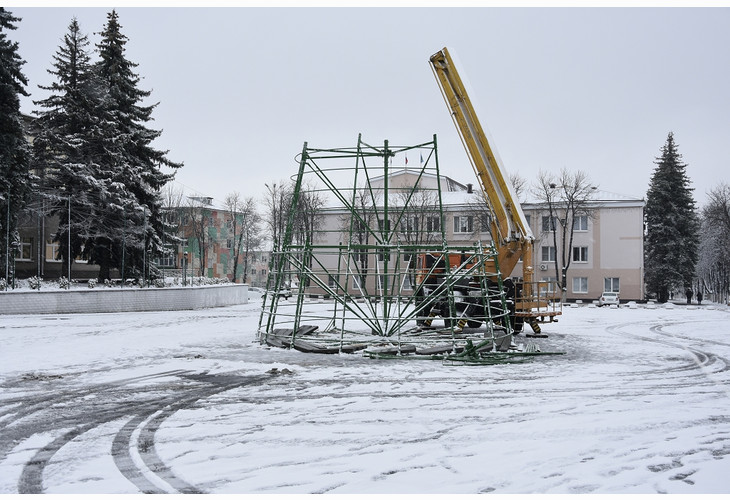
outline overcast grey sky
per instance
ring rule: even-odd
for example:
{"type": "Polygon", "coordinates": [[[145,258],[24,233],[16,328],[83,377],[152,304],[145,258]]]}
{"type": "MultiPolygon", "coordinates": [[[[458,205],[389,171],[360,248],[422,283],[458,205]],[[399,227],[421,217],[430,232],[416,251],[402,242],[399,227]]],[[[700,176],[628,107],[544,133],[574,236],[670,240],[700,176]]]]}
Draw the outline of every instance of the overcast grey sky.
{"type": "MultiPolygon", "coordinates": [[[[313,147],[355,146],[359,132],[367,143],[419,144],[438,135],[440,171],[464,183],[476,180],[428,63],[428,57],[446,45],[458,58],[460,72],[469,82],[482,125],[489,130],[506,169],[533,181],[539,171],[584,170],[602,190],[643,197],[667,133],[673,131],[700,205],[705,204],[705,193],[721,181],[730,182],[727,154],[730,137],[730,9],[726,8],[491,8],[390,8],[118,7],[123,33],[128,37],[127,58],[139,64],[140,88],[153,91],[148,103],[159,102],[151,127],[164,130],[155,146],[169,150],[169,159],[185,162],[176,179],[191,194],[195,192],[221,200],[232,191],[260,198],[265,184],[296,174],[295,158],[306,140],[313,147]]],[[[94,45],[112,7],[7,7],[22,20],[10,37],[19,42],[32,97],[22,101],[22,111],[32,112],[32,100],[45,97],[38,85],[52,82],[47,70],[73,16],[94,45]]]]}

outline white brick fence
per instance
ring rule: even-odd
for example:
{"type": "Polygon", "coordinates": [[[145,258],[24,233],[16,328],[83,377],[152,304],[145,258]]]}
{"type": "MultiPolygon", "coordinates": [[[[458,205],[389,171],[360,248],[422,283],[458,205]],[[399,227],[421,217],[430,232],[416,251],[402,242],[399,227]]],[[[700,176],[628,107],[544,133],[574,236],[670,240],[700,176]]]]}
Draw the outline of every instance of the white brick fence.
{"type": "Polygon", "coordinates": [[[248,302],[248,285],[235,285],[231,284],[181,288],[126,288],[44,291],[31,290],[19,292],[0,292],[0,314],[54,314],[156,311],[189,310],[244,304],[248,302]]]}

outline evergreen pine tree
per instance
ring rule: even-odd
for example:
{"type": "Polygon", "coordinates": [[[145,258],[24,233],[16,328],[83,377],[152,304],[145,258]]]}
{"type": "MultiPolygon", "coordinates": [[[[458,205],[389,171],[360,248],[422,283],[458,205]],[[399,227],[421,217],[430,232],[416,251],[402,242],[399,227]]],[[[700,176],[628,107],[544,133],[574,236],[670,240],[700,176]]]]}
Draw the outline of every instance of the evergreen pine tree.
{"type": "Polygon", "coordinates": [[[680,287],[690,289],[698,256],[698,218],[689,179],[685,170],[687,165],[683,163],[671,131],[662,150],[662,155],[655,160],[656,166],[650,182],[645,210],[646,230],[645,253],[645,278],[648,291],[654,293],[660,302],[666,302],[672,289],[680,287]]]}
{"type": "Polygon", "coordinates": [[[12,242],[18,240],[17,227],[18,214],[27,201],[33,179],[29,169],[30,157],[29,148],[23,132],[19,95],[28,95],[25,89],[28,81],[20,69],[24,63],[18,52],[18,44],[7,39],[7,31],[16,29],[15,23],[21,20],[0,6],[0,227],[2,231],[0,239],[0,257],[4,271],[2,278],[9,275],[10,261],[14,256],[9,253],[12,242]]]}
{"type": "Polygon", "coordinates": [[[89,39],[81,33],[78,21],[73,18],[61,45],[53,58],[52,68],[47,71],[56,78],[52,85],[39,87],[50,92],[49,98],[34,102],[41,108],[35,121],[37,133],[33,146],[35,167],[41,178],[40,185],[49,203],[50,212],[59,217],[59,227],[55,239],[59,244],[60,256],[63,260],[62,273],[67,273],[68,259],[80,254],[81,250],[98,231],[99,214],[102,208],[100,200],[105,199],[106,186],[97,180],[99,142],[101,137],[99,130],[101,119],[98,115],[100,103],[100,88],[93,72],[88,51],[89,39]],[[71,249],[69,253],[69,229],[71,249]]]}
{"type": "Polygon", "coordinates": [[[177,168],[183,166],[167,159],[167,151],[156,150],[151,144],[162,133],[146,127],[157,104],[145,106],[141,102],[151,94],[138,88],[140,78],[134,71],[137,65],[126,59],[125,52],[127,37],[122,34],[116,10],[107,14],[107,22],[100,34],[102,38],[97,47],[101,58],[94,68],[104,85],[105,99],[102,107],[108,118],[105,122],[109,128],[105,133],[110,141],[106,150],[108,156],[101,174],[110,189],[111,194],[119,198],[119,202],[113,204],[107,214],[107,225],[116,226],[118,230],[97,238],[90,252],[91,259],[100,265],[100,278],[105,280],[111,267],[130,267],[143,272],[142,264],[149,261],[152,256],[161,254],[165,227],[161,204],[160,189],[174,177],[174,173],[167,174],[160,171],[162,166],[177,168]]]}

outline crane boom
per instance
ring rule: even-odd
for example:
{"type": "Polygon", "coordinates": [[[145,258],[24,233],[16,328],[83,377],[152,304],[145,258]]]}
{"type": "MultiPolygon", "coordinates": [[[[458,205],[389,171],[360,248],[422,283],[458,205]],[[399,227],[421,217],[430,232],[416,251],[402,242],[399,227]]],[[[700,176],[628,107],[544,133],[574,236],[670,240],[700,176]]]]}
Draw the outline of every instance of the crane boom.
{"type": "Polygon", "coordinates": [[[446,47],[430,57],[431,66],[476,175],[479,180],[487,203],[492,213],[492,237],[498,252],[500,267],[503,273],[509,277],[520,258],[523,262],[523,280],[532,281],[531,257],[534,238],[510,181],[504,177],[506,173],[498,157],[487,139],[461,79],[446,47]]]}

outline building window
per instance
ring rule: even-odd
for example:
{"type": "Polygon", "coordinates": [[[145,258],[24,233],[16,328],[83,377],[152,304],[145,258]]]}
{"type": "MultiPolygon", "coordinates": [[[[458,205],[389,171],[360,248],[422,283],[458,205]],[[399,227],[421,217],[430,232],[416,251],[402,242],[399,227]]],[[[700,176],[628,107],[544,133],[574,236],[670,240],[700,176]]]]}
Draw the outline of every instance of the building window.
{"type": "Polygon", "coordinates": [[[404,222],[400,225],[401,233],[413,233],[418,231],[419,221],[417,215],[408,215],[403,218],[404,222]]]}
{"type": "Polygon", "coordinates": [[[406,273],[406,274],[403,280],[403,287],[402,285],[403,290],[412,290],[413,288],[411,280],[411,276],[410,273],[406,273]]]}
{"type": "Polygon", "coordinates": [[[354,261],[356,266],[362,265],[366,265],[368,258],[368,254],[366,249],[362,248],[353,248],[352,253],[352,258],[354,261]]]}
{"type": "Polygon", "coordinates": [[[85,245],[82,244],[81,248],[78,254],[75,256],[74,261],[76,263],[88,263],[88,259],[83,258],[82,256],[85,249],[85,245]]]}
{"type": "Polygon", "coordinates": [[[33,237],[22,237],[18,247],[16,255],[15,260],[22,261],[28,261],[32,260],[33,237]]]}
{"type": "Polygon", "coordinates": [[[426,227],[428,232],[439,232],[441,229],[441,222],[439,216],[428,216],[426,219],[426,227]]]}
{"type": "Polygon", "coordinates": [[[572,282],[573,280],[573,293],[588,293],[588,277],[573,277],[572,282]]]}
{"type": "Polygon", "coordinates": [[[176,247],[173,245],[166,245],[163,250],[163,255],[157,258],[156,261],[159,267],[163,267],[174,268],[176,261],[176,247]]]}
{"type": "Polygon", "coordinates": [[[619,278],[604,278],[604,292],[613,292],[620,293],[620,287],[619,278]]]}
{"type": "Polygon", "coordinates": [[[531,215],[527,214],[525,216],[528,228],[529,227],[531,226],[531,215]]]}
{"type": "Polygon", "coordinates": [[[390,252],[388,248],[383,246],[384,247],[381,247],[377,250],[378,254],[378,260],[381,262],[390,260],[390,252]]]}
{"type": "Polygon", "coordinates": [[[482,213],[479,217],[480,231],[486,233],[490,234],[491,228],[492,220],[490,215],[486,213],[482,213]]]}
{"type": "Polygon", "coordinates": [[[329,275],[328,278],[328,285],[330,288],[334,288],[338,286],[338,280],[334,277],[336,276],[329,275]]]}
{"type": "Polygon", "coordinates": [[[378,230],[381,231],[389,232],[390,230],[390,220],[388,220],[378,219],[378,230]]]}
{"type": "Polygon", "coordinates": [[[232,242],[232,241],[229,237],[226,241],[226,247],[227,249],[231,249],[233,245],[232,242]]]}
{"type": "Polygon", "coordinates": [[[555,232],[557,225],[557,217],[542,216],[542,232],[555,232]]]}
{"type": "Polygon", "coordinates": [[[473,233],[473,216],[454,216],[454,233],[473,233]]]}
{"type": "Polygon", "coordinates": [[[352,288],[355,289],[360,289],[361,287],[361,276],[356,274],[352,275],[352,288]]]}
{"type": "Polygon", "coordinates": [[[540,280],[540,284],[538,287],[540,297],[541,296],[551,295],[555,293],[559,289],[558,282],[553,278],[544,279],[540,280]],[[542,284],[545,282],[546,286],[542,284]]]}
{"type": "Polygon", "coordinates": [[[588,215],[582,215],[580,216],[576,216],[573,221],[573,231],[588,231],[588,215]]]}
{"type": "Polygon", "coordinates": [[[554,246],[541,246],[541,258],[542,262],[555,262],[556,258],[556,250],[554,246]]]}
{"type": "Polygon", "coordinates": [[[588,263],[588,246],[583,246],[581,247],[573,247],[573,253],[572,258],[573,262],[580,263],[588,263]]]}
{"type": "Polygon", "coordinates": [[[60,254],[59,255],[60,247],[60,243],[49,239],[46,241],[45,252],[45,260],[51,262],[57,262],[61,261],[60,254]]]}

